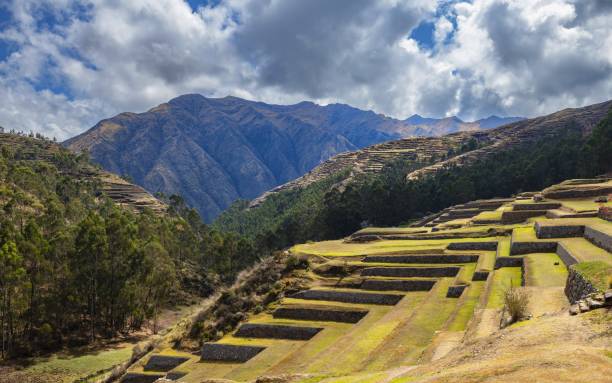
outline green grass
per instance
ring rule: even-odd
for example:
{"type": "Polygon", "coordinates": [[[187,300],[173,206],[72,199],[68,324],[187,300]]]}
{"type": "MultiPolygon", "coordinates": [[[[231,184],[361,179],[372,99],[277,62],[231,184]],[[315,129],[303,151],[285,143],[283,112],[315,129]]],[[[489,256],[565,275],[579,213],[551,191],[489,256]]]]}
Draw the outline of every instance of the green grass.
{"type": "Polygon", "coordinates": [[[565,286],[568,273],[564,264],[557,254],[553,253],[533,253],[525,256],[525,259],[527,263],[526,285],[533,286],[544,287],[565,286]]]}
{"type": "Polygon", "coordinates": [[[381,254],[406,250],[444,249],[450,242],[487,242],[500,239],[495,237],[484,237],[480,238],[433,239],[423,240],[399,240],[377,241],[365,243],[346,243],[342,240],[325,241],[313,243],[299,244],[291,248],[292,252],[298,254],[315,255],[327,257],[335,257],[358,256],[373,254],[381,254]]]}
{"type": "Polygon", "coordinates": [[[485,281],[480,281],[478,282],[472,282],[465,294],[467,294],[461,303],[461,305],[448,327],[447,331],[463,331],[466,329],[467,325],[473,314],[476,306],[479,302],[480,296],[484,290],[485,281]]]}
{"type": "Polygon", "coordinates": [[[482,212],[477,215],[472,219],[473,221],[484,220],[490,221],[491,220],[501,221],[502,215],[502,211],[495,210],[493,211],[486,211],[482,212]]]}
{"type": "Polygon", "coordinates": [[[456,277],[455,283],[458,284],[469,284],[473,276],[476,265],[475,263],[468,263],[470,264],[465,264],[460,270],[456,277]]]}
{"type": "Polygon", "coordinates": [[[386,340],[394,331],[405,323],[414,312],[415,308],[428,294],[423,292],[414,292],[408,294],[405,298],[383,315],[376,318],[368,318],[370,314],[365,319],[371,323],[360,323],[333,345],[326,350],[308,367],[307,372],[319,372],[348,373],[357,370],[374,351],[385,344],[386,340]]]}
{"type": "Polygon", "coordinates": [[[452,314],[456,307],[458,299],[446,298],[447,289],[452,283],[452,278],[442,278],[418,308],[414,315],[405,325],[401,326],[389,336],[378,352],[374,352],[364,367],[370,371],[376,371],[396,367],[400,365],[409,365],[415,363],[424,350],[429,346],[436,332],[441,330],[452,314]]]}
{"type": "Polygon", "coordinates": [[[531,242],[538,241],[535,231],[534,227],[531,225],[527,227],[519,227],[514,229],[512,235],[512,241],[517,242],[531,242]]]}
{"type": "Polygon", "coordinates": [[[596,289],[604,290],[612,288],[612,265],[601,261],[593,261],[589,262],[582,262],[571,266],[575,270],[591,282],[596,289]]]}
{"type": "Polygon", "coordinates": [[[520,267],[505,267],[494,271],[491,291],[488,300],[486,308],[495,309],[501,308],[504,306],[503,297],[505,290],[509,288],[511,285],[517,287],[521,285],[521,271],[520,267]]]}
{"type": "MultiPolygon", "coordinates": [[[[497,256],[509,256],[510,254],[511,242],[511,238],[509,237],[503,237],[499,239],[498,247],[497,256]]],[[[490,267],[485,270],[493,270],[493,269],[495,261],[493,258],[492,263],[486,266],[490,267]]]]}
{"type": "Polygon", "coordinates": [[[612,202],[602,203],[598,203],[594,202],[594,196],[593,198],[581,199],[577,199],[557,200],[554,202],[559,202],[565,207],[569,208],[577,212],[591,211],[596,210],[601,206],[612,207],[612,202]]]}
{"type": "MultiPolygon", "coordinates": [[[[478,253],[481,255],[478,258],[478,263],[476,263],[476,270],[481,271],[492,271],[495,266],[495,251],[482,251],[478,253]]],[[[500,253],[505,251],[504,246],[504,242],[500,241],[500,253]]],[[[510,251],[510,241],[506,241],[508,244],[508,251],[510,251]]]]}
{"type": "Polygon", "coordinates": [[[583,238],[565,238],[560,240],[568,251],[580,262],[600,261],[612,266],[612,255],[605,250],[593,244],[589,241],[583,238]]]}
{"type": "Polygon", "coordinates": [[[29,373],[39,375],[55,376],[58,382],[72,382],[77,379],[83,377],[93,375],[97,372],[106,372],[116,365],[121,363],[130,358],[132,351],[133,345],[129,344],[119,348],[93,353],[89,353],[79,356],[73,356],[55,355],[47,359],[39,359],[31,366],[25,370],[29,373]]]}

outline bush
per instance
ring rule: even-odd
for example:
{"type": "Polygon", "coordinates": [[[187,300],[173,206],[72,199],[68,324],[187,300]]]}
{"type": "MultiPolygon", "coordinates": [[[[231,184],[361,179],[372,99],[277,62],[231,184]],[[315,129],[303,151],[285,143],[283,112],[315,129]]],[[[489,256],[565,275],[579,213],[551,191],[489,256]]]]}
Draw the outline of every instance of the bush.
{"type": "Polygon", "coordinates": [[[510,286],[504,293],[504,310],[509,316],[509,325],[520,320],[528,318],[529,294],[523,289],[510,286]]]}

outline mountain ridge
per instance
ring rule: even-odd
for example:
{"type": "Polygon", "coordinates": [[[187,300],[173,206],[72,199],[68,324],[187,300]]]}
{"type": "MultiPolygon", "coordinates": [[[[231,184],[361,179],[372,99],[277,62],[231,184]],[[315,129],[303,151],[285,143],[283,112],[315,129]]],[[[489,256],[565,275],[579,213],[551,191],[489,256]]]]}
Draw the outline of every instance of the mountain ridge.
{"type": "Polygon", "coordinates": [[[209,222],[237,199],[252,199],[266,191],[301,176],[326,160],[339,153],[352,151],[378,143],[415,135],[435,135],[441,132],[479,129],[474,123],[463,123],[459,118],[443,119],[427,126],[415,125],[370,111],[366,111],[343,104],[331,104],[323,106],[307,101],[291,105],[275,105],[228,96],[223,98],[209,98],[196,94],[186,94],[156,106],[143,113],[125,112],[101,121],[89,130],[64,142],[65,147],[77,152],[88,151],[93,160],[109,171],[129,177],[152,193],[180,194],[209,222]]]}

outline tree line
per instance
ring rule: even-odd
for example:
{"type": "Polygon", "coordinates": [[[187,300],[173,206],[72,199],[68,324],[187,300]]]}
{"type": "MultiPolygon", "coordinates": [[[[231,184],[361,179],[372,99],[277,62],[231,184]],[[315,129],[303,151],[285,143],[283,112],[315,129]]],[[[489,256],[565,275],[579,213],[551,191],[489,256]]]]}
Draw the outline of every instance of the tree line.
{"type": "Polygon", "coordinates": [[[218,284],[231,281],[238,272],[266,254],[258,253],[252,242],[236,234],[219,232],[205,225],[195,211],[188,208],[180,197],[172,196],[167,199],[169,212],[161,215],[150,211],[137,212],[119,205],[104,197],[96,178],[78,176],[92,167],[85,155],[74,155],[50,142],[23,136],[3,135],[0,142],[0,350],[2,358],[35,354],[65,346],[78,345],[140,329],[148,321],[154,322],[162,309],[178,303],[187,302],[194,296],[207,296],[218,284]]]}

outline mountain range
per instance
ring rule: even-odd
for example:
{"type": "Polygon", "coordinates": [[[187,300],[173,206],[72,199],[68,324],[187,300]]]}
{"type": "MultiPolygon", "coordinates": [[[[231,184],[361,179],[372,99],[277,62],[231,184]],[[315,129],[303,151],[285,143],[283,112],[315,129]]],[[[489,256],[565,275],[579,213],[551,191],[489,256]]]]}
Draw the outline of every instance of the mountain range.
{"type": "Polygon", "coordinates": [[[502,118],[494,116],[472,122],[465,122],[456,117],[436,119],[414,115],[405,120],[394,119],[371,111],[365,111],[343,104],[318,105],[309,101],[291,105],[272,105],[229,96],[224,98],[209,98],[196,94],[189,94],[175,98],[144,113],[123,113],[101,121],[87,131],[64,142],[65,146],[77,152],[88,151],[92,159],[107,170],[125,176],[152,192],[182,195],[188,204],[196,208],[206,221],[211,221],[237,199],[252,199],[273,188],[303,175],[321,163],[339,153],[352,151],[378,143],[411,136],[436,136],[455,132],[491,128],[522,119],[517,117],[502,118]]]}

